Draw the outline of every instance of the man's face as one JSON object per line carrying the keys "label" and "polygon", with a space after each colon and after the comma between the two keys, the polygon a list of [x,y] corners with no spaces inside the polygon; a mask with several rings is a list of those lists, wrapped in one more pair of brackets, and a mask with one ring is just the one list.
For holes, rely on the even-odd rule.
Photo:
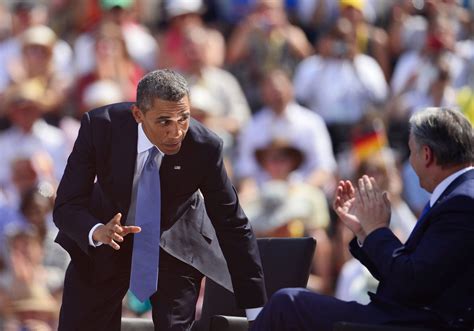
{"label": "man's face", "polygon": [[9,118],[14,125],[20,128],[25,132],[29,132],[36,121],[40,118],[42,114],[39,108],[34,102],[28,101],[23,101],[11,106],[9,113]]}
{"label": "man's face", "polygon": [[190,115],[190,108],[188,96],[185,96],[178,101],[167,101],[156,98],[150,109],[144,113],[136,106],[133,107],[132,111],[137,123],[142,123],[143,129],[149,140],[165,154],[171,155],[179,152],[183,140],[189,127]]}
{"label": "man's face", "polygon": [[268,77],[267,77],[263,84],[262,94],[265,104],[270,107],[274,111],[278,112],[283,111],[288,103],[292,100],[293,96],[292,86],[291,83],[287,77],[280,73],[275,73]]}

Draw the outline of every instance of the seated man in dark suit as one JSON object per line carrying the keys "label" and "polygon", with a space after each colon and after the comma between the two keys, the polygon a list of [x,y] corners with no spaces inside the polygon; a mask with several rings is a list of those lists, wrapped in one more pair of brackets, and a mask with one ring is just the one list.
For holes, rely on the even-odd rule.
{"label": "seated man in dark suit", "polygon": [[266,300],[262,269],[256,240],[248,221],[240,206],[236,192],[229,179],[223,164],[222,141],[212,132],[191,118],[187,83],[181,75],[169,70],[157,70],[146,75],[138,84],[136,104],[120,103],[101,107],[84,114],[79,133],[59,187],[54,212],[54,221],[60,230],[56,239],[73,257],[66,273],[59,330],[120,330],[122,299],[129,288],[141,302],[150,299],[153,308],[152,315],[156,330],[189,330],[194,319],[196,303],[203,274],[236,293],[237,306],[246,309],[250,321]]}
{"label": "seated man in dark suit", "polygon": [[474,316],[474,206],[473,130],[471,124],[460,112],[451,109],[429,108],[413,115],[410,121],[410,161],[419,178],[421,187],[432,193],[430,201],[405,244],[401,243],[388,227],[390,216],[390,204],[386,192],[382,192],[373,178],[364,175],[354,186],[350,181],[340,181],[333,206],[340,219],[356,235],[349,247],[353,256],[363,263],[380,282],[375,294],[370,292],[371,302],[365,305],[354,302],[348,302],[310,292],[304,289],[285,289],[278,292],[271,298],[254,323],[252,330],[294,330],[331,331],[335,322],[340,321],[378,325],[389,324],[446,327],[453,326],[472,331]]}

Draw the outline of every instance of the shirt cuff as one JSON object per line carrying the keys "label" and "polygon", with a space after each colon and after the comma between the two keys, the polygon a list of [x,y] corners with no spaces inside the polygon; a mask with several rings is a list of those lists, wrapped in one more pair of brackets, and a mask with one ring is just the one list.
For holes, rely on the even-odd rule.
{"label": "shirt cuff", "polygon": [[89,245],[93,247],[98,247],[102,245],[104,243],[93,240],[93,234],[96,228],[104,224],[100,223],[97,223],[89,232],[88,238],[89,242]]}
{"label": "shirt cuff", "polygon": [[245,309],[246,314],[247,318],[248,321],[252,321],[256,319],[258,315],[263,308],[264,307],[259,307],[257,308]]}

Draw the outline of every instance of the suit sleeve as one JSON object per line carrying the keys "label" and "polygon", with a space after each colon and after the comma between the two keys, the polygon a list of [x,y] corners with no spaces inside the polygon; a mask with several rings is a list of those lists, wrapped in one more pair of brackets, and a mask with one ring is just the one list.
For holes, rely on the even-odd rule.
{"label": "suit sleeve", "polygon": [[473,211],[472,207],[474,203],[472,198],[465,196],[458,196],[445,204],[440,211],[427,219],[429,223],[419,242],[415,245],[408,245],[402,246],[396,237],[388,228],[379,229],[371,233],[366,239],[362,248],[355,248],[356,255],[383,284],[385,288],[390,288],[400,301],[409,302],[417,302],[418,298],[433,299],[442,294],[444,287],[439,284],[451,284],[466,271],[474,259],[474,226],[472,222]]}
{"label": "suit sleeve", "polygon": [[210,163],[207,174],[200,188],[205,198],[206,211],[215,229],[220,245],[229,268],[238,306],[244,308],[262,307],[266,300],[266,296],[261,263],[255,236],[252,231],[249,221],[240,206],[236,191],[228,177],[223,163],[222,150],[222,141]]}
{"label": "suit sleeve", "polygon": [[70,238],[74,240],[77,244],[85,253],[89,253],[88,236],[89,231],[93,226],[101,221],[92,216],[89,209],[96,173],[95,160],[95,150],[92,141],[92,134],[90,116],[86,112],[81,121],[81,126],[72,152],[69,157],[62,179],[58,188],[53,215],[53,219],[57,227]]}

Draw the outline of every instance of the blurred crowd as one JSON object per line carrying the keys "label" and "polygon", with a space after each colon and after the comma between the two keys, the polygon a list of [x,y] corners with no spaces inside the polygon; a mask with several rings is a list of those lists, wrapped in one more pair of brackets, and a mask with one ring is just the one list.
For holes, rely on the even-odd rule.
{"label": "blurred crowd", "polygon": [[[370,174],[389,193],[392,204],[391,227],[402,240],[406,239],[429,195],[419,188],[416,176],[407,161],[408,117],[425,106],[446,106],[458,108],[474,123],[474,0],[61,0],[0,0],[0,330],[55,330],[64,274],[70,258],[53,241],[56,231],[51,218],[56,188],[77,134],[81,116],[85,111],[110,103],[134,100],[137,83],[145,73],[158,68],[171,68],[183,74],[189,82],[192,116],[216,132],[224,141],[226,166],[257,236],[299,237],[312,235],[318,241],[309,286],[313,290],[347,300],[368,301],[367,291],[376,288],[376,282],[362,266],[350,257],[347,246],[351,236],[339,223],[330,206],[337,179]],[[124,311],[131,315],[142,315],[150,308],[129,297],[124,302]]]}

